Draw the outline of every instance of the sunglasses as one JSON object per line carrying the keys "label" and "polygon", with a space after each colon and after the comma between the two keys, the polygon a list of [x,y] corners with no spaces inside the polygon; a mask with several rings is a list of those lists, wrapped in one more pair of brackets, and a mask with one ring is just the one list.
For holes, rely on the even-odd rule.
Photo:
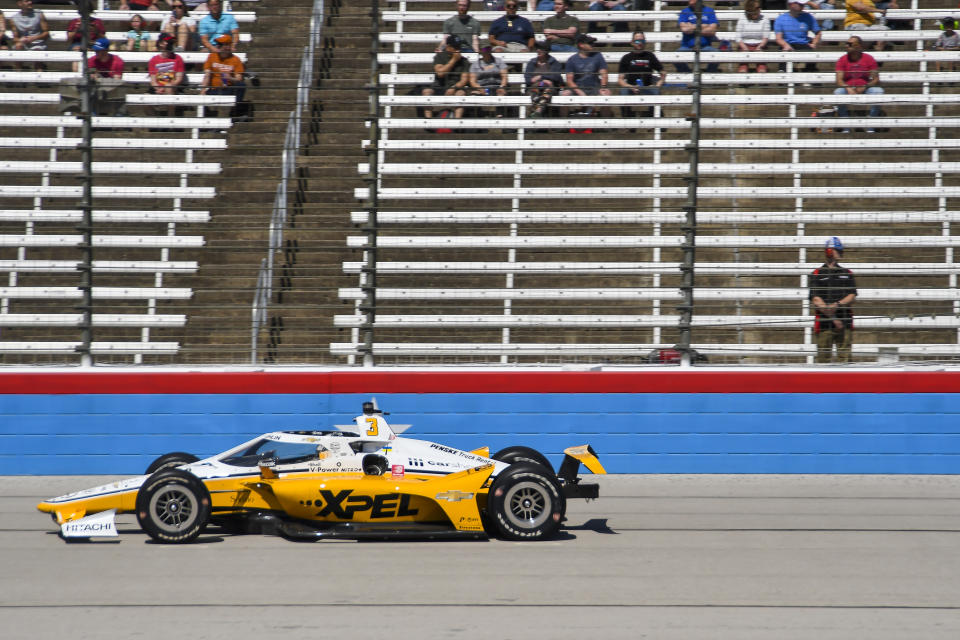
{"label": "sunglasses", "polygon": [[632,42],[635,43],[640,44],[645,43],[645,39],[636,39]]}

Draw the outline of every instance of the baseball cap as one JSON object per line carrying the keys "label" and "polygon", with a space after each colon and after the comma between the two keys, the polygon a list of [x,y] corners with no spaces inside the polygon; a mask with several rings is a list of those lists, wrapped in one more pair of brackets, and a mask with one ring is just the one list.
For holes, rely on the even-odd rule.
{"label": "baseball cap", "polygon": [[844,252],[844,247],[842,241],[837,237],[830,237],[825,243],[825,249],[832,249],[840,253]]}
{"label": "baseball cap", "polygon": [[109,39],[105,38],[98,38],[94,43],[92,47],[93,51],[104,51],[109,50],[111,44]]}
{"label": "baseball cap", "polygon": [[587,34],[579,34],[576,36],[575,43],[578,44],[582,43],[595,44],[597,41],[597,39]]}
{"label": "baseball cap", "polygon": [[446,41],[446,45],[459,49],[463,46],[464,42],[459,36],[451,34],[447,37]]}
{"label": "baseball cap", "polygon": [[215,37],[215,42],[219,44],[232,44],[233,40],[232,36],[227,34],[223,34],[216,38]]}
{"label": "baseball cap", "polygon": [[483,52],[491,52],[492,50],[492,46],[488,45],[487,45],[480,47],[480,51]]}
{"label": "baseball cap", "polygon": [[547,41],[537,41],[535,44],[535,48],[547,51],[551,51],[551,43]]}

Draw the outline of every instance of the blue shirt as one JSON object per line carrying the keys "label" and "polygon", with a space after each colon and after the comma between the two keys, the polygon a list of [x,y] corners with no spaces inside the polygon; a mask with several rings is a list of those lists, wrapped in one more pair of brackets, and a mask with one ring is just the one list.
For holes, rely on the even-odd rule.
{"label": "blue shirt", "polygon": [[816,20],[813,15],[805,12],[801,13],[798,18],[795,18],[788,12],[777,17],[774,23],[774,32],[779,33],[783,33],[784,40],[789,44],[809,44],[811,40],[808,35],[808,30],[817,33],[821,30]]}
{"label": "blue shirt", "polygon": [[489,35],[497,39],[508,43],[515,42],[527,45],[528,41],[535,36],[534,28],[528,19],[518,15],[512,16],[503,15],[492,23],[489,30]]}
{"label": "blue shirt", "polygon": [[238,23],[231,14],[221,13],[220,20],[215,19],[209,14],[200,20],[198,27],[198,36],[207,35],[212,44],[215,38],[225,34],[230,35],[233,30],[239,30]]}
{"label": "blue shirt", "polygon": [[[696,24],[697,18],[695,13],[692,8],[688,6],[684,10],[680,12],[678,19],[678,25],[682,23],[689,23]],[[701,25],[718,24],[718,19],[713,9],[708,7],[704,6],[702,12]],[[693,33],[682,35],[681,46],[693,48],[695,44],[695,38]],[[701,36],[701,47],[705,47],[709,46],[712,39],[710,36]]]}
{"label": "blue shirt", "polygon": [[600,86],[600,80],[599,71],[607,69],[608,67],[603,55],[598,52],[591,52],[591,55],[586,58],[581,57],[579,53],[571,55],[567,60],[565,67],[565,72],[574,74],[574,82],[578,87],[585,88],[592,88]]}

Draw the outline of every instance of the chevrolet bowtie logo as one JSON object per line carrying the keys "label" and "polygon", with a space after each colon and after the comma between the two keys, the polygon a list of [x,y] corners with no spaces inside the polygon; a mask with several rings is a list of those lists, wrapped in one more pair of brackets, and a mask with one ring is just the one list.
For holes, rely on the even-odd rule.
{"label": "chevrolet bowtie logo", "polygon": [[474,498],[474,493],[463,492],[456,490],[445,491],[436,495],[436,500],[445,500],[453,502],[457,502],[462,500]]}

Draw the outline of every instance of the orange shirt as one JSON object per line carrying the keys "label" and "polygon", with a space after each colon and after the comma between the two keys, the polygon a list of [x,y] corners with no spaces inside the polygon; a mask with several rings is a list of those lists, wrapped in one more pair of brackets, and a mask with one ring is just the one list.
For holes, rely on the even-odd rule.
{"label": "orange shirt", "polygon": [[219,87],[228,86],[232,84],[230,76],[235,73],[239,74],[244,72],[244,66],[240,58],[232,54],[223,60],[218,53],[211,53],[204,64],[204,72],[212,71],[211,81],[209,86],[214,87]]}

